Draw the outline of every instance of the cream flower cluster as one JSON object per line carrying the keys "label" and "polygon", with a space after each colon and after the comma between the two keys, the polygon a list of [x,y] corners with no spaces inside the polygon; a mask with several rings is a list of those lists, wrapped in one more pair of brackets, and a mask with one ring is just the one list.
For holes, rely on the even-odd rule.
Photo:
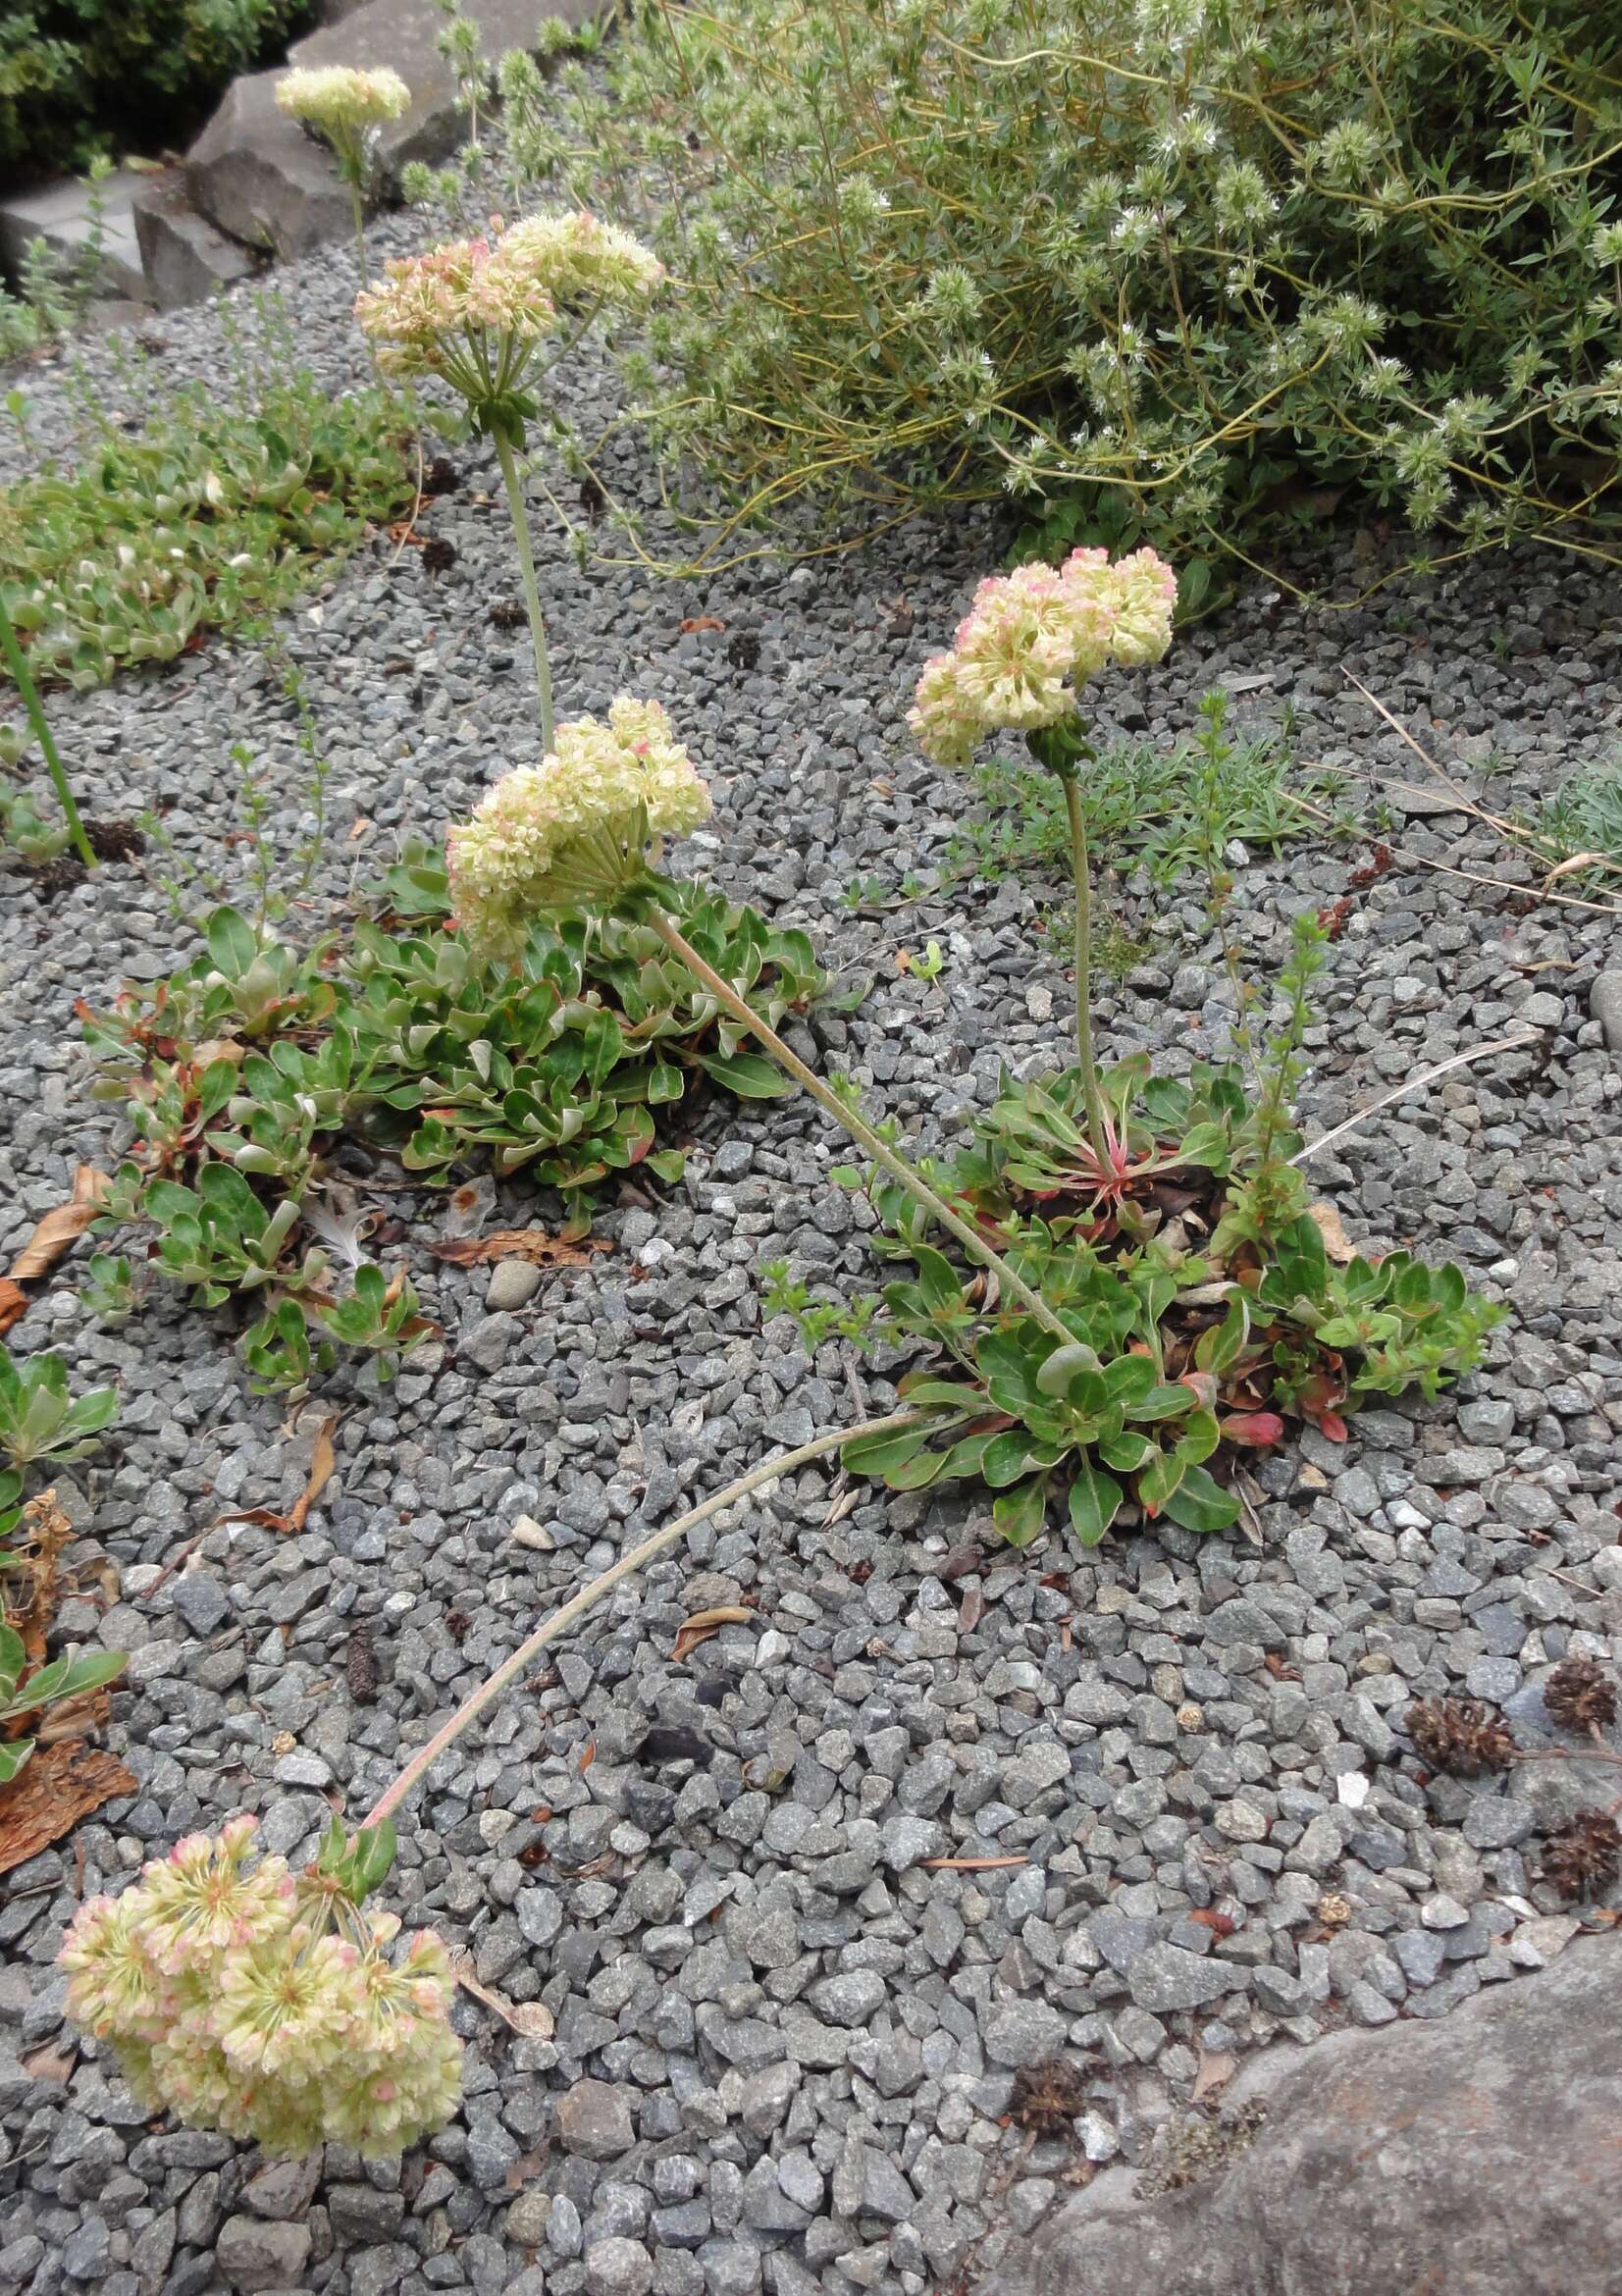
{"label": "cream flower cluster", "polygon": [[628,304],[648,299],[663,276],[663,265],[630,235],[586,214],[537,215],[505,228],[494,217],[486,235],[443,244],[419,256],[390,260],[384,281],[359,294],[354,309],[361,329],[376,343],[379,371],[400,377],[440,375],[475,400],[487,384],[491,394],[515,383],[513,372],[499,373],[501,343],[531,344],[551,330],[558,303]]}
{"label": "cream flower cluster", "polygon": [[111,2045],[130,2087],[142,2105],[291,2156],[335,2139],[370,2157],[394,2153],[447,2122],[459,2097],[461,2047],[447,2020],[454,1985],[444,1944],[432,1931],[413,1935],[398,1964],[388,1954],[401,1924],[393,1914],[368,1914],[311,1880],[295,1880],[282,1858],[266,1856],[250,1869],[244,1864],[257,1821],[240,1815],[214,1836],[188,1836],[121,1896],[86,1900],[69,1929],[59,1960],[70,1973],[68,2010],[83,2028]]}
{"label": "cream flower cluster", "polygon": [[558,214],[538,214],[514,225],[506,236],[545,281],[552,298],[557,304],[630,307],[648,301],[665,279],[665,265],[633,235],[581,210]]}
{"label": "cream flower cluster", "polygon": [[331,137],[351,130],[363,130],[402,117],[411,100],[409,88],[394,71],[385,68],[370,70],[335,66],[289,70],[277,83],[275,93],[278,106],[289,116]]}
{"label": "cream flower cluster", "polygon": [[1160,659],[1169,649],[1177,591],[1176,573],[1152,550],[1145,548],[1112,564],[1103,549],[1076,549],[1059,569],[1035,562],[981,582],[950,652],[932,656],[920,676],[909,722],[925,755],[941,765],[963,766],[985,736],[999,728],[1029,732],[1054,724],[1076,708],[1074,687],[1112,661],[1125,668]]}
{"label": "cream flower cluster", "polygon": [[560,860],[597,826],[622,827],[643,808],[650,835],[684,837],[710,815],[709,794],[683,747],[674,740],[667,714],[659,704],[621,697],[611,704],[606,725],[589,715],[557,726],[552,750],[538,766],[521,766],[499,780],[468,820],[447,832],[446,855],[453,911],[467,940],[494,958],[521,950],[533,913],[549,906],[549,881]]}

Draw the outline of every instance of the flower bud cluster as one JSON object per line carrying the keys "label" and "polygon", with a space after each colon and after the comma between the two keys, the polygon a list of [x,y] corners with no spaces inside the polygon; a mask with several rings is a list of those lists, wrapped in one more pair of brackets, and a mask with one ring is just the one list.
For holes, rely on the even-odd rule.
{"label": "flower bud cluster", "polygon": [[982,581],[950,652],[932,656],[921,673],[909,721],[925,755],[941,765],[965,765],[983,737],[999,728],[1031,732],[1059,721],[1075,709],[1074,686],[1112,661],[1125,668],[1159,660],[1170,647],[1177,582],[1172,568],[1151,549],[1140,549],[1112,564],[1103,549],[1085,548],[1074,551],[1061,568],[1035,563]]}
{"label": "flower bud cluster", "polygon": [[454,1984],[445,1946],[432,1931],[413,1935],[397,1964],[388,1952],[401,1925],[394,1914],[367,1914],[314,1876],[295,1879],[279,1856],[245,1863],[257,1820],[238,1815],[213,1836],[187,1836],[119,1897],[86,1900],[68,1931],[59,1961],[70,1973],[68,2011],[87,2031],[110,2044],[130,2087],[142,2105],[290,2156],[334,2139],[369,2157],[396,2152],[446,2123],[459,2097],[461,2045],[447,2021]]}

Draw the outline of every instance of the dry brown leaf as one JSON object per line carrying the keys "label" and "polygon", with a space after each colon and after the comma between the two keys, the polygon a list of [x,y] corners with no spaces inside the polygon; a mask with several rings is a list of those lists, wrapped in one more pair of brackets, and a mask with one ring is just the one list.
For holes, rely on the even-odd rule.
{"label": "dry brown leaf", "polygon": [[452,1973],[460,1986],[503,2020],[510,2029],[524,2037],[541,2040],[549,2039],[554,2029],[554,2020],[550,2011],[541,2003],[514,2004],[477,1978],[471,1958],[465,1954],[453,1953],[448,1957]]}
{"label": "dry brown leaf", "polygon": [[833,1499],[823,1519],[822,1529],[827,1529],[841,1522],[853,1512],[863,1494],[860,1487],[852,1486]]}
{"label": "dry brown leaf", "polygon": [[340,1414],[334,1413],[322,1421],[315,1437],[311,1465],[305,1487],[291,1507],[285,1513],[265,1507],[258,1507],[233,1512],[219,1518],[218,1523],[246,1522],[289,1536],[303,1531],[309,1513],[330,1480],[336,1465],[335,1435]]}
{"label": "dry brown leaf", "polygon": [[113,1755],[78,1739],[38,1748],[14,1782],[0,1792],[0,1873],[8,1872],[65,1835],[78,1821],[113,1799],[137,1793],[139,1784],[131,1771]]}
{"label": "dry brown leaf", "polygon": [[1327,1257],[1334,1265],[1347,1266],[1357,1255],[1356,1250],[1345,1234],[1336,1207],[1325,1200],[1308,1206],[1308,1215],[1320,1231]]}
{"label": "dry brown leaf", "polygon": [[92,1165],[80,1164],[76,1171],[70,1199],[44,1216],[0,1282],[0,1336],[20,1321],[29,1301],[22,1286],[46,1275],[97,1217],[111,1183],[108,1175]]}
{"label": "dry brown leaf", "polygon": [[594,1236],[572,1239],[539,1228],[497,1230],[481,1237],[443,1239],[429,1244],[435,1257],[461,1267],[520,1257],[536,1267],[587,1265],[595,1255],[614,1249],[611,1238]]}
{"label": "dry brown leaf", "polygon": [[1547,871],[1544,882],[1550,884],[1565,876],[1582,872],[1596,866],[1614,869],[1617,865],[1612,858],[1600,852],[1585,852],[1571,856]]}
{"label": "dry brown leaf", "polygon": [[749,1610],[736,1606],[717,1606],[692,1615],[684,1622],[677,1635],[671,1655],[673,1662],[680,1662],[695,1648],[718,1633],[723,1626],[731,1624],[748,1625],[754,1623],[753,1615]]}
{"label": "dry brown leaf", "polygon": [[21,2059],[22,2067],[32,2079],[66,2087],[77,2061],[77,2054],[62,2052],[49,2044]]}
{"label": "dry brown leaf", "polygon": [[911,953],[904,948],[898,948],[894,953],[894,968],[898,975],[908,975],[912,970],[914,961]]}
{"label": "dry brown leaf", "polygon": [[80,1164],[76,1170],[70,1199],[44,1216],[12,1265],[9,1275],[19,1282],[26,1282],[46,1274],[97,1217],[111,1185],[109,1176],[92,1165]]}
{"label": "dry brown leaf", "polygon": [[684,635],[699,632],[722,632],[728,627],[724,621],[710,614],[702,614],[684,618],[679,627]]}
{"label": "dry brown leaf", "polygon": [[1190,2095],[1190,2102],[1196,2104],[1218,2093],[1231,2079],[1238,2061],[1234,2055],[1210,2051],[1201,2046],[1195,2079]]}

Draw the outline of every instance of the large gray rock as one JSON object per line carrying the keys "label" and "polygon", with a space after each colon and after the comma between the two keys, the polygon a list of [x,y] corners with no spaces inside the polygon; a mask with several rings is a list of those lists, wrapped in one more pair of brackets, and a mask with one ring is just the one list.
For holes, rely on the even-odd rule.
{"label": "large gray rock", "polygon": [[[399,121],[386,125],[379,133],[378,154],[384,179],[392,183],[407,162],[441,160],[455,147],[465,130],[450,65],[438,46],[446,21],[433,0],[368,0],[291,46],[288,59],[294,66],[388,66],[398,74],[412,93],[411,105]],[[601,0],[463,0],[463,11],[479,28],[483,54],[492,65],[510,49],[534,47],[542,20],[551,17],[575,26],[602,14]]]}
{"label": "large gray rock", "polygon": [[276,106],[274,92],[278,71],[242,76],[234,82],[185,159],[186,187],[193,207],[221,231],[248,247],[286,259],[348,233],[352,228],[352,205],[328,153]]}
{"label": "large gray rock", "polygon": [[254,274],[256,259],[239,242],[227,236],[194,210],[188,199],[183,174],[176,168],[153,177],[134,194],[133,221],[149,296],[160,310],[171,310],[206,300],[210,294]]}
{"label": "large gray rock", "polygon": [[1260,2130],[1212,2180],[1140,2201],[1132,2168],[1109,2168],[1008,2263],[986,2296],[1141,2296],[1162,2289],[1189,2296],[1589,2296],[1622,2286],[1622,1946],[1599,1939],[1577,1942],[1540,1974],[1484,1992],[1444,2019],[1339,2033],[1308,2048],[1268,2051],[1246,2068],[1224,2101],[1230,2113],[1257,2099],[1266,2103]]}
{"label": "large gray rock", "polygon": [[[220,230],[251,247],[286,257],[346,235],[351,229],[351,203],[326,148],[279,111],[273,96],[280,70],[242,77],[234,83],[186,158],[190,201]],[[381,130],[377,147],[381,183],[390,188],[408,161],[438,161],[453,150],[466,129],[449,63],[438,47],[445,20],[432,0],[363,0],[290,48],[288,62],[297,67],[391,67],[413,92],[406,114]],[[601,0],[465,0],[465,11],[479,26],[484,54],[494,64],[507,49],[534,45],[540,22],[549,16],[577,25],[601,13]]]}
{"label": "large gray rock", "polygon": [[[28,242],[40,237],[60,262],[78,264],[86,256],[91,235],[91,195],[86,183],[77,179],[67,179],[0,197],[0,263],[15,277]],[[98,188],[102,211],[101,255],[92,288],[98,295],[144,299],[145,289],[131,205],[145,179],[135,170],[118,170],[107,177]]]}

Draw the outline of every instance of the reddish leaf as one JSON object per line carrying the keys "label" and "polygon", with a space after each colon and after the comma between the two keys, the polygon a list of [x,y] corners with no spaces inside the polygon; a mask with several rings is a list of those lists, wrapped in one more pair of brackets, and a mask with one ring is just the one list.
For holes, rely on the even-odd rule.
{"label": "reddish leaf", "polygon": [[1262,1410],[1247,1413],[1228,1415],[1219,1423],[1223,1436],[1230,1442],[1248,1446],[1263,1447],[1279,1442],[1284,1434],[1284,1423],[1280,1415],[1273,1411]]}

